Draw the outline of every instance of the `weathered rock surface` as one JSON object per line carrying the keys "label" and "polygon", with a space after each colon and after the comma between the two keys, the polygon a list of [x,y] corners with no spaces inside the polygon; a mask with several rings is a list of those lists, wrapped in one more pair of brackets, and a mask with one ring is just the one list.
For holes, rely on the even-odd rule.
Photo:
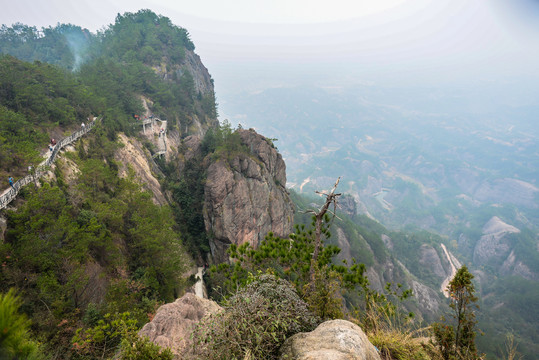
{"label": "weathered rock surface", "polygon": [[7,219],[2,216],[0,216],[0,241],[4,241],[5,231],[7,227]]}
{"label": "weathered rock surface", "polygon": [[517,259],[513,250],[511,252],[504,262],[500,269],[500,274],[505,276],[512,275],[517,275],[529,280],[539,280],[539,276],[531,271],[529,267],[522,262]]}
{"label": "weathered rock surface", "polygon": [[[214,86],[211,76],[198,55],[194,51],[186,49],[184,57],[180,63],[163,62],[158,65],[153,67],[154,71],[165,80],[181,82],[184,74],[189,74],[193,81],[194,88],[196,93],[202,96],[214,96]],[[177,118],[179,127],[179,132],[184,135],[191,135],[195,134],[202,137],[209,128],[215,128],[219,124],[217,118],[205,116],[200,117],[193,113],[182,119]]]}
{"label": "weathered rock surface", "polygon": [[431,315],[429,316],[437,315],[439,310],[439,298],[436,292],[432,289],[414,280],[413,279],[411,283],[414,296],[417,300],[421,313]]}
{"label": "weathered rock surface", "polygon": [[392,239],[388,236],[382,233],[381,238],[384,244],[389,250],[393,250],[393,244]]}
{"label": "weathered rock surface", "polygon": [[507,257],[511,249],[511,245],[506,236],[508,234],[521,232],[520,230],[513,226],[507,224],[494,215],[483,227],[483,234],[474,249],[473,260],[476,265],[481,265],[493,260],[501,261]]}
{"label": "weathered rock surface", "polygon": [[439,256],[435,249],[431,245],[423,244],[420,248],[420,256],[419,263],[424,266],[431,270],[435,275],[441,279],[445,278],[447,276],[446,272],[443,267]]}
{"label": "weathered rock surface", "polygon": [[349,216],[353,216],[357,214],[357,205],[355,200],[353,196],[345,195],[340,198],[338,202],[338,210],[343,212]]}
{"label": "weathered rock surface", "polygon": [[517,179],[506,178],[483,182],[475,191],[474,196],[477,200],[482,201],[509,203],[536,209],[539,205],[535,202],[535,196],[539,190],[538,188],[531,184]]}
{"label": "weathered rock surface", "polygon": [[264,137],[258,134],[253,130],[238,130],[242,142],[250,149],[250,153],[238,153],[227,159],[219,159],[208,166],[205,188],[204,219],[207,233],[214,235],[210,240],[211,253],[217,263],[228,260],[225,252],[230,244],[240,245],[247,242],[254,247],[258,246],[268,232],[272,231],[275,235],[285,237],[291,233],[293,222],[293,205],[285,188],[286,181],[285,164],[281,156]]}
{"label": "weathered rock surface", "polygon": [[337,226],[335,226],[337,236],[336,237],[337,241],[337,245],[341,250],[338,255],[337,253],[336,260],[339,263],[343,261],[343,260],[350,261],[352,260],[350,241],[341,227]]}
{"label": "weathered rock surface", "polygon": [[378,360],[380,357],[376,349],[369,341],[367,337],[360,327],[346,320],[333,320],[322,323],[314,331],[307,333],[299,333],[287,339],[281,348],[281,355],[280,359],[285,360],[369,360]]}
{"label": "weathered rock surface", "polygon": [[119,140],[124,146],[115,152],[115,159],[119,165],[119,177],[127,177],[129,168],[131,168],[134,172],[136,177],[143,186],[153,194],[153,202],[159,205],[165,205],[167,202],[161,190],[161,187],[158,180],[153,174],[151,166],[142,145],[137,139],[129,138],[123,134],[119,134]]}
{"label": "weathered rock surface", "polygon": [[197,93],[199,92],[204,95],[209,94],[213,94],[214,88],[212,80],[207,68],[203,64],[199,56],[192,51],[188,50],[185,53],[185,57],[181,65],[181,71],[188,71],[192,74],[194,83],[195,89]]}
{"label": "weathered rock surface", "polygon": [[198,322],[208,315],[219,312],[223,309],[214,302],[210,300],[200,298],[191,293],[187,293],[182,298],[178,299],[173,303],[166,304],[160,307],[152,321],[148,323],[140,330],[139,335],[148,337],[150,341],[154,342],[160,346],[169,348],[174,354],[176,359],[181,359],[182,355],[190,351],[192,345],[191,338],[191,334]]}

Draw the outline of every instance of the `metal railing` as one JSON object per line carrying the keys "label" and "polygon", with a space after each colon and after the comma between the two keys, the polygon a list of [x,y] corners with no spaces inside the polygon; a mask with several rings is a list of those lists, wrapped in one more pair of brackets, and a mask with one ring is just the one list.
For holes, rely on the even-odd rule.
{"label": "metal railing", "polygon": [[4,194],[0,196],[0,209],[4,209],[17,195],[22,187],[26,186],[29,183],[34,181],[47,173],[47,169],[54,161],[59,151],[65,146],[70,144],[90,131],[101,118],[98,118],[89,123],[80,130],[61,140],[55,145],[49,157],[46,161],[37,167],[33,173],[22,178],[15,182],[10,190]]}

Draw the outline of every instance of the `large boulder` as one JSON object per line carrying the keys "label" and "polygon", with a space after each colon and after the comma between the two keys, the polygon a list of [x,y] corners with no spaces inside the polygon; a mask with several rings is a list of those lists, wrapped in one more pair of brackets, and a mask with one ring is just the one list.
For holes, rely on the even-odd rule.
{"label": "large boulder", "polygon": [[226,250],[230,244],[240,245],[248,242],[256,249],[267,233],[271,231],[277,236],[286,237],[292,232],[293,218],[293,204],[285,187],[286,181],[285,164],[281,156],[266,138],[258,134],[253,130],[238,130],[241,141],[248,150],[244,152],[232,154],[227,158],[221,158],[213,161],[208,165],[204,194],[204,219],[207,233],[212,235],[210,242],[211,252],[215,262],[227,262]]}
{"label": "large boulder", "polygon": [[200,298],[191,293],[187,293],[181,298],[172,303],[166,304],[160,307],[152,321],[144,326],[139,333],[140,336],[147,336],[149,340],[164,348],[169,348],[173,353],[177,359],[183,358],[183,354],[187,353],[191,350],[192,346],[191,334],[197,324],[206,316],[223,310],[218,304],[210,300]]}
{"label": "large boulder", "polygon": [[314,331],[307,333],[299,333],[287,339],[281,348],[281,355],[280,359],[287,360],[380,360],[380,357],[375,347],[369,341],[367,337],[360,327],[346,320],[333,320],[322,323]]}

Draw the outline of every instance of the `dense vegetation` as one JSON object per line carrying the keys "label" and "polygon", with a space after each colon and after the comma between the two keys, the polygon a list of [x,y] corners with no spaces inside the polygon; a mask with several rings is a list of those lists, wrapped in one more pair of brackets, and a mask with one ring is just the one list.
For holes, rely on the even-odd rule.
{"label": "dense vegetation", "polygon": [[[107,140],[104,133],[97,133],[88,146],[91,152],[71,153],[70,164],[64,164],[57,173],[57,183],[45,183],[40,187],[25,188],[24,201],[16,212],[7,211],[9,226],[4,243],[0,245],[0,258],[5,259],[0,282],[2,292],[12,288],[18,288],[24,298],[23,311],[33,314],[33,326],[50,348],[67,353],[71,350],[70,342],[74,330],[93,325],[107,313],[116,314],[128,311],[139,327],[147,321],[147,313],[153,312],[158,302],[171,301],[177,296],[184,281],[181,277],[188,263],[178,233],[174,231],[175,223],[170,209],[154,205],[149,194],[142,191],[132,177],[120,179],[113,159],[103,162],[115,145]],[[75,166],[81,171],[76,179],[68,179],[64,173],[69,166]]]}
{"label": "dense vegetation", "polygon": [[195,348],[199,359],[244,359],[246,355],[251,359],[277,359],[280,347],[286,338],[299,332],[313,331],[320,320],[309,311],[306,303],[300,299],[292,285],[288,282],[271,275],[266,274],[256,277],[252,277],[247,285],[238,290],[233,296],[224,303],[224,311],[202,321],[197,327],[194,337],[197,341]]}
{"label": "dense vegetation", "polygon": [[62,69],[51,65],[37,62],[33,64],[26,63],[10,56],[0,56],[0,177],[4,179],[10,174],[14,176],[27,175],[23,170],[26,166],[39,164],[42,158],[40,153],[44,152],[55,130],[59,127],[69,129],[79,125],[83,121],[92,114],[97,115],[103,108],[104,99],[100,96],[95,95],[88,87],[82,85],[79,79]]}
{"label": "dense vegetation", "polygon": [[[77,152],[69,152],[57,166],[53,177],[29,185],[19,194],[16,211],[2,210],[8,225],[0,250],[0,290],[11,302],[2,305],[0,311],[7,311],[21,329],[9,343],[0,341],[10,351],[32,351],[48,357],[85,359],[114,356],[121,347],[125,359],[148,358],[169,359],[171,355],[136,337],[136,333],[161,303],[174,300],[190,282],[182,276],[191,262],[183,245],[190,238],[187,230],[184,236],[171,207],[154,205],[151,194],[144,192],[132,173],[120,179],[114,155],[119,146],[115,139],[119,131],[134,136],[139,126],[132,115],[144,113],[141,96],[152,100],[148,104],[155,115],[164,118],[184,136],[189,133],[193,118],[202,123],[216,118],[216,107],[213,93],[202,94],[196,92],[192,75],[179,67],[187,52],[195,49],[186,30],[172,25],[169,19],[146,10],[117,16],[116,23],[96,35],[72,25],[63,25],[41,30],[19,24],[0,28],[0,54],[0,70],[0,176],[24,176],[28,166],[40,164],[44,149],[51,138],[60,138],[75,130],[91,116],[102,115],[102,123],[77,144]],[[37,351],[27,331],[29,323],[18,313],[31,314],[31,335],[43,344]],[[163,66],[171,78],[167,81],[154,65]],[[195,227],[191,233],[205,231]]]}
{"label": "dense vegetation", "polygon": [[[108,124],[107,129],[127,131],[133,128],[130,123],[134,114],[141,114],[142,108],[134,95],[145,95],[153,100],[153,112],[158,116],[177,124],[179,130],[185,134],[191,131],[194,116],[211,118],[215,119],[217,114],[214,93],[203,94],[196,91],[192,74],[179,66],[186,56],[186,51],[194,51],[194,45],[185,29],[173,25],[167,17],[160,16],[148,10],[141,10],[135,13],[119,14],[112,25],[97,34],[93,34],[86,30],[73,25],[60,24],[53,28],[38,29],[21,24],[16,24],[11,27],[3,25],[0,31],[0,53],[9,54],[28,62],[38,61],[58,65],[67,70],[73,70],[83,84],[89,86],[91,91],[103,100],[99,113],[115,119]],[[160,69],[160,75],[155,71],[156,67]],[[167,80],[163,82],[163,74]]]}
{"label": "dense vegetation", "polygon": [[[0,176],[22,176],[26,167],[40,162],[40,151],[53,135],[69,133],[90,115],[103,115],[103,123],[56,167],[55,176],[24,189],[17,204],[17,211],[5,211],[8,225],[4,242],[0,246],[0,294],[0,311],[5,310],[19,330],[5,348],[28,356],[77,359],[112,358],[121,348],[124,358],[170,358],[171,354],[135,337],[136,332],[151,316],[159,304],[177,297],[189,281],[182,277],[189,262],[184,247],[201,262],[210,249],[202,215],[205,164],[212,159],[230,159],[238,154],[250,155],[228,123],[208,130],[199,152],[185,162],[168,163],[157,161],[165,176],[162,187],[169,192],[172,205],[160,207],[154,204],[149,193],[143,191],[132,173],[120,179],[114,154],[117,149],[116,134],[121,131],[134,136],[138,127],[132,115],[144,113],[141,96],[148,99],[151,112],[165,119],[182,137],[190,133],[196,118],[216,118],[215,94],[197,92],[192,75],[178,66],[194,47],[186,30],[175,26],[166,18],[144,10],[118,16],[114,24],[95,35],[75,26],[65,25],[40,30],[19,24],[0,29],[0,51],[8,55],[0,57]],[[221,317],[215,328],[210,324],[205,335],[228,337],[228,324],[241,321],[250,332],[263,338],[254,348],[237,341],[237,349],[201,340],[201,345],[211,356],[231,350],[239,358],[247,349],[257,357],[273,356],[281,341],[294,332],[313,328],[316,318],[327,319],[348,316],[363,326],[378,342],[378,346],[397,358],[397,354],[383,337],[395,319],[408,325],[411,317],[398,301],[408,297],[411,292],[396,284],[374,291],[365,275],[366,266],[380,266],[393,259],[380,237],[381,225],[365,217],[324,218],[325,244],[315,262],[310,256],[315,245],[309,217],[298,215],[298,227],[288,240],[269,234],[261,248],[231,247],[230,254],[238,260],[234,266],[224,265],[208,279],[212,285],[221,287],[232,318]],[[435,244],[440,240],[424,232],[410,235],[395,232],[390,234],[412,275],[434,285],[435,280],[416,263],[413,255],[423,243]],[[330,234],[329,225],[337,226],[350,241],[349,255],[357,261],[348,263],[340,261],[336,238]],[[246,311],[279,322],[268,335],[261,328],[265,323],[255,316],[252,323],[245,320]],[[424,358],[426,353],[413,347],[403,358]],[[420,191],[416,186],[405,199],[412,206]],[[270,272],[287,281],[255,275],[260,272]],[[247,305],[262,304],[260,308],[245,306],[245,298],[261,300]],[[405,273],[396,269],[392,279],[405,280]],[[31,336],[28,330],[29,324],[23,314],[32,314]],[[531,241],[529,235],[522,244],[528,246]],[[242,341],[246,333],[237,334]]]}
{"label": "dense vegetation", "polygon": [[2,53],[10,54],[22,60],[30,62],[38,61],[47,63],[71,70],[80,65],[83,56],[87,55],[87,51],[94,38],[92,34],[87,30],[71,24],[59,24],[55,27],[42,28],[40,31],[35,27],[17,23],[10,27],[3,25],[0,29],[0,48]]}

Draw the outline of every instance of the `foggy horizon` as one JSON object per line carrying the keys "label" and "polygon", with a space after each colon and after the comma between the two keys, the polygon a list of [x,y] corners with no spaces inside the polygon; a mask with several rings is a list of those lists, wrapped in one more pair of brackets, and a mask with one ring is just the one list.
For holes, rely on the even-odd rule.
{"label": "foggy horizon", "polygon": [[243,1],[227,4],[228,11],[214,1],[206,1],[199,5],[175,5],[166,1],[141,1],[106,3],[102,1],[73,4],[63,1],[50,1],[47,6],[25,6],[32,1],[26,0],[10,6],[0,17],[0,22],[8,26],[18,22],[32,26],[54,26],[58,23],[71,23],[95,32],[112,24],[117,13],[134,12],[146,8],[171,19],[174,24],[188,30],[198,53],[215,80],[217,89],[235,86],[224,82],[230,82],[229,77],[241,79],[244,68],[252,84],[254,76],[289,79],[293,83],[307,76],[326,78],[336,77],[361,82],[386,82],[418,84],[508,81],[524,81],[539,78],[539,21],[539,2],[531,0],[518,0],[509,5],[500,0],[487,2],[414,0],[410,1],[390,0],[376,5],[338,1],[335,5],[346,6],[340,10],[315,2],[295,2],[286,6],[279,2],[272,6],[267,4],[249,5]]}

